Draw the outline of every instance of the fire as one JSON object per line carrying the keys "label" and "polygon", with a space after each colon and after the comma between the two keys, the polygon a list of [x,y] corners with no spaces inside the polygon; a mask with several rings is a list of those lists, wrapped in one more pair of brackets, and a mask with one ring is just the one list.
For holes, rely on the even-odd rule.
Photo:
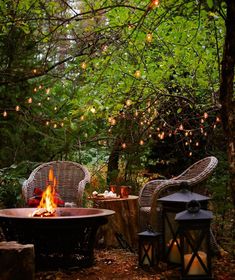
{"label": "fire", "polygon": [[57,206],[56,201],[55,203],[56,191],[57,181],[52,169],[50,169],[49,172],[48,177],[49,181],[47,186],[45,190],[42,194],[42,197],[38,207],[38,209],[33,212],[32,216],[37,216],[41,217],[54,216],[55,214],[55,210]]}

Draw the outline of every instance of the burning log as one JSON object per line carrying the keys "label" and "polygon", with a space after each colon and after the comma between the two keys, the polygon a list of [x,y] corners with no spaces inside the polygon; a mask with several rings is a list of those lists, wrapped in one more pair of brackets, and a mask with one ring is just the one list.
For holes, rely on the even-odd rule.
{"label": "burning log", "polygon": [[41,208],[36,209],[32,214],[32,217],[51,217],[56,216],[56,211],[54,210],[53,212],[49,212],[47,209]]}

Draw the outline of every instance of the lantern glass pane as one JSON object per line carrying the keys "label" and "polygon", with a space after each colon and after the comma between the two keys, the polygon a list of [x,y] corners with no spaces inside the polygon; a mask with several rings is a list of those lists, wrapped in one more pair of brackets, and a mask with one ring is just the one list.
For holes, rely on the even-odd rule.
{"label": "lantern glass pane", "polygon": [[208,272],[207,253],[206,240],[206,236],[204,230],[192,230],[192,229],[185,232],[183,241],[182,248],[184,255],[184,268],[186,275],[206,275]]}
{"label": "lantern glass pane", "polygon": [[141,253],[141,263],[145,265],[149,265],[149,267],[152,263],[152,250],[153,252],[152,244],[150,243],[144,243],[142,244]]}
{"label": "lantern glass pane", "polygon": [[164,222],[164,232],[166,251],[166,257],[169,262],[175,263],[179,264],[181,262],[180,251],[180,242],[178,234],[178,224],[175,220],[175,213],[170,212],[166,212],[168,213],[165,213]]}

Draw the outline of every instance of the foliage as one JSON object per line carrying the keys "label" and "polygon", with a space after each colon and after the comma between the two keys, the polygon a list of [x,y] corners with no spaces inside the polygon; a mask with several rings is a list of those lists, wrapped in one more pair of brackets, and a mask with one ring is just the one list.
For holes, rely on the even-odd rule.
{"label": "foliage", "polygon": [[0,169],[0,178],[1,176],[0,183],[0,208],[11,208],[18,207],[23,205],[22,192],[22,184],[25,179],[28,178],[29,173],[31,169],[35,167],[35,163],[29,162],[23,162],[18,165],[13,165],[7,168],[4,168]]}
{"label": "foliage", "polygon": [[[1,152],[1,167],[27,160],[40,162],[55,159],[71,159],[91,166],[104,164],[110,161],[110,155],[115,148],[118,153],[121,169],[114,171],[128,181],[135,181],[140,170],[151,165],[171,161],[174,169],[176,163],[186,165],[211,151],[210,140],[214,133],[213,127],[218,124],[216,120],[218,109],[219,68],[224,34],[224,22],[220,11],[210,3],[185,1],[163,1],[157,7],[146,1],[109,1],[101,2],[87,1],[71,2],[69,6],[66,1],[38,1],[29,4],[28,0],[15,1],[9,0],[0,6],[0,50],[1,54],[0,103],[2,114],[6,110],[9,115],[0,119],[3,148]],[[205,112],[209,114],[208,118],[203,117]],[[19,104],[20,110],[14,111]]]}

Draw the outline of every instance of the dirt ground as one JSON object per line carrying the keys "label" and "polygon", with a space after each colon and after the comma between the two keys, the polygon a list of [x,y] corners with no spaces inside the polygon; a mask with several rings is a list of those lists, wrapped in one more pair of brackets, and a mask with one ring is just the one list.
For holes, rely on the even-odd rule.
{"label": "dirt ground", "polygon": [[[158,267],[144,270],[138,266],[138,255],[122,249],[112,249],[108,250],[95,250],[95,258],[94,265],[88,268],[73,269],[67,270],[49,271],[43,272],[37,271],[35,280],[108,280],[113,280],[124,279],[133,280],[137,279],[142,280],[164,280],[162,279],[171,280],[180,280],[180,274],[178,269],[171,269],[161,262]],[[213,266],[214,280],[235,280],[235,260],[228,254],[226,253],[220,257],[213,258]]]}

